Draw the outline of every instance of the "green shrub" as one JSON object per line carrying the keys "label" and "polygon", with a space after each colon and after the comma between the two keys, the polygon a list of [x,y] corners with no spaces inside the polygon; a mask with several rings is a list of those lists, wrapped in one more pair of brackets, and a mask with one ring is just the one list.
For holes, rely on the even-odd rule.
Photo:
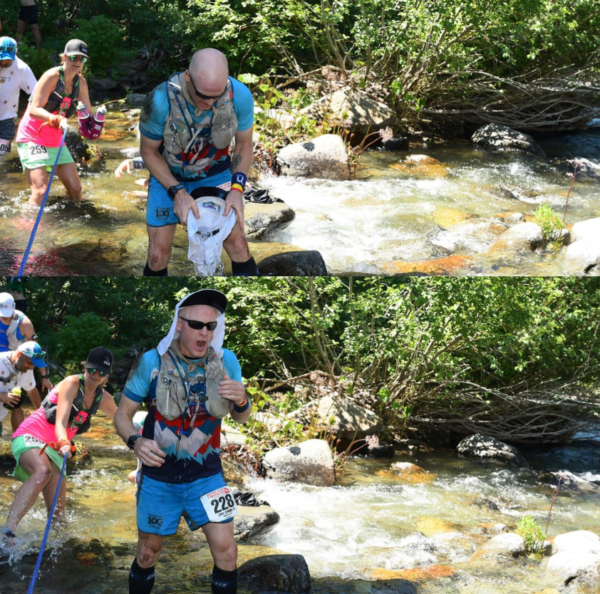
{"label": "green shrub", "polygon": [[119,57],[123,41],[123,37],[120,26],[116,24],[104,15],[98,15],[89,20],[78,20],[76,28],[72,32],[72,37],[82,39],[88,46],[90,60],[88,64],[89,70],[95,75],[102,75],[106,69],[116,65]]}
{"label": "green shrub", "polygon": [[543,543],[545,540],[545,536],[541,528],[529,514],[520,519],[517,525],[516,533],[522,537],[525,545],[525,549],[528,554],[538,554],[541,552]]}
{"label": "green shrub", "polygon": [[558,244],[562,243],[562,236],[560,232],[563,228],[563,224],[559,217],[548,204],[541,204],[536,211],[534,221],[541,229],[545,241],[552,241]]}
{"label": "green shrub", "polygon": [[38,80],[43,73],[54,66],[53,55],[52,51],[43,47],[38,51],[24,39],[19,43],[18,50],[18,57],[30,67],[36,77]]}

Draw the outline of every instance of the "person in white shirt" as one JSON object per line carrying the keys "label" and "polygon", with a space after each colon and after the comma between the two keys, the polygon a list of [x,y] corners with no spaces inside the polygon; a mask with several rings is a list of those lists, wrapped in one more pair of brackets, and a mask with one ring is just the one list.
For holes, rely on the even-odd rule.
{"label": "person in white shirt", "polygon": [[0,157],[10,152],[12,140],[16,132],[15,119],[17,115],[19,96],[21,90],[30,95],[36,85],[37,81],[30,67],[17,56],[17,43],[14,39],[5,36],[0,38],[0,83],[2,91],[2,99],[0,103]]}

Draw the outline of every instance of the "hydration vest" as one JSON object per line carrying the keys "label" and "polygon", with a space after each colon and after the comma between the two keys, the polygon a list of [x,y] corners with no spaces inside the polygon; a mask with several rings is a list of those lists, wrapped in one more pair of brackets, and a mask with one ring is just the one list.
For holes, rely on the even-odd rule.
{"label": "hydration vest", "polygon": [[[233,104],[233,90],[231,80],[227,80],[225,92],[211,107],[211,112],[199,123],[194,123],[181,87],[187,84],[183,72],[172,76],[166,84],[169,103],[169,114],[166,119],[163,132],[162,155],[172,171],[183,175],[184,171],[189,175],[196,175],[208,169],[213,161],[228,153],[228,148],[232,142],[238,127],[238,123]],[[215,155],[213,148],[221,151],[221,155]],[[209,134],[202,135],[203,131],[209,129]]]}
{"label": "hydration vest", "polygon": [[190,380],[187,379],[184,367],[186,362],[181,362],[175,353],[170,349],[160,357],[160,369],[157,379],[154,402],[159,413],[166,419],[171,421],[183,417],[188,414],[195,416],[198,406],[204,404],[209,415],[218,418],[223,418],[229,411],[229,401],[221,397],[218,391],[220,382],[225,378],[226,371],[222,359],[217,356],[210,346],[205,364],[198,367],[204,367],[205,375],[198,375]]}
{"label": "hydration vest", "polygon": [[[91,408],[81,411],[84,401],[85,392],[84,383],[84,375],[78,375],[79,385],[78,391],[71,408],[68,421],[70,429],[77,427],[79,422],[81,423],[77,430],[77,434],[85,433],[89,430],[92,416],[96,413],[100,405],[103,395],[103,386],[98,386]],[[45,416],[48,423],[55,426],[58,402],[53,402],[49,399],[52,392],[41,402],[45,412]],[[82,413],[87,413],[87,417],[83,421],[77,417]]]}
{"label": "hydration vest", "polygon": [[17,339],[17,332],[25,314],[17,310],[14,310],[11,321],[8,326],[5,332],[7,336],[8,342],[8,347],[10,351],[16,351],[19,345],[27,341],[25,337],[21,339]]}
{"label": "hydration vest", "polygon": [[[64,71],[62,67],[58,68],[59,79],[54,90],[51,94],[44,108],[47,111],[53,114],[60,114],[69,119],[75,113],[79,95],[79,75],[76,74],[73,81],[73,86],[70,98],[65,98],[65,90],[66,86],[64,78]],[[71,102],[67,105],[62,103],[65,99],[69,99]]]}

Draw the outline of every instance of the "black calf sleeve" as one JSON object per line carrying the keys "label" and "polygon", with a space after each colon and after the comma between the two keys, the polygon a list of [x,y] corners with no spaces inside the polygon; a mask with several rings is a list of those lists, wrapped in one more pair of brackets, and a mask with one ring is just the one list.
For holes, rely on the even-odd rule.
{"label": "black calf sleeve", "polygon": [[156,271],[152,270],[149,266],[148,262],[147,262],[144,268],[143,272],[143,276],[168,276],[168,266],[163,269]]}
{"label": "black calf sleeve", "polygon": [[154,585],[155,577],[155,567],[145,568],[140,567],[137,562],[137,558],[135,558],[131,567],[129,575],[129,594],[150,594]]}
{"label": "black calf sleeve", "polygon": [[213,594],[237,594],[237,569],[230,571],[226,571],[219,568],[215,565],[213,568],[211,579],[211,588]]}
{"label": "black calf sleeve", "polygon": [[232,272],[233,276],[259,276],[259,272],[255,261],[253,257],[245,262],[236,262],[232,261]]}

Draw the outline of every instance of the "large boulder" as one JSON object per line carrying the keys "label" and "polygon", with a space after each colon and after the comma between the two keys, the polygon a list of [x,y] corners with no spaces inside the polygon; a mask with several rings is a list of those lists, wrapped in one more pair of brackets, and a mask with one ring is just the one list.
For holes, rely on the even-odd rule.
{"label": "large boulder", "polygon": [[327,396],[310,402],[288,416],[306,424],[312,424],[316,431],[329,431],[342,441],[342,448],[354,440],[363,439],[369,435],[375,435],[383,431],[383,421],[377,414],[352,400],[333,396]]}
{"label": "large boulder", "polygon": [[264,456],[263,463],[267,477],[280,481],[297,482],[319,486],[332,486],[335,481],[334,458],[327,441],[316,439],[312,439],[294,446],[277,448],[269,452]]}
{"label": "large boulder", "polygon": [[359,91],[354,91],[344,88],[325,96],[309,106],[301,110],[301,114],[314,119],[321,119],[326,116],[330,123],[336,123],[343,126],[352,134],[364,135],[375,132],[387,127],[394,127],[399,123],[394,110]]}
{"label": "large boulder", "polygon": [[573,582],[579,582],[593,587],[595,592],[600,589],[600,537],[592,532],[580,530],[559,535],[554,539],[553,547],[554,553],[548,561],[546,569],[547,573],[562,585],[574,586]]}
{"label": "large boulder", "polygon": [[576,177],[577,181],[600,181],[600,164],[596,163],[585,158],[576,158],[569,161],[571,165],[571,173],[573,173],[576,167]]}
{"label": "large boulder", "polygon": [[531,252],[543,245],[544,240],[541,228],[536,223],[526,222],[514,225],[500,235],[490,248],[490,252],[508,251],[519,252]]}
{"label": "large boulder", "polygon": [[600,217],[582,221],[574,224],[571,233],[571,243],[568,247],[565,254],[565,270],[568,274],[579,275],[596,276],[600,275]]}
{"label": "large boulder", "polygon": [[266,587],[280,592],[299,593],[307,592],[311,589],[309,569],[303,555],[269,555],[249,560],[237,569],[240,582],[256,591],[264,592]]}
{"label": "large boulder", "polygon": [[244,220],[244,224],[246,236],[250,239],[258,240],[262,239],[270,232],[286,228],[295,219],[295,213],[293,209],[284,203],[279,202],[268,204],[250,202],[245,205]]}
{"label": "large boulder", "polygon": [[258,264],[259,271],[262,276],[328,276],[328,271],[325,262],[320,252],[313,250],[308,250],[304,251],[292,251],[276,254],[263,259]]}
{"label": "large boulder", "polygon": [[278,152],[277,159],[282,174],[284,175],[335,180],[348,180],[350,175],[349,159],[346,147],[341,137],[334,134],[328,134],[317,137],[310,141],[288,145]]}
{"label": "large boulder", "polygon": [[492,437],[480,434],[474,434],[464,439],[458,444],[457,448],[458,456],[478,459],[484,461],[489,461],[499,463],[518,468],[522,467],[529,468],[528,463],[516,447],[504,443]]}
{"label": "large boulder", "polygon": [[560,490],[575,493],[591,495],[596,495],[600,494],[600,486],[592,482],[579,477],[568,470],[560,470],[556,472],[548,472],[538,475],[538,479],[545,483],[549,483],[556,489],[560,480]]}
{"label": "large boulder", "polygon": [[238,514],[234,520],[234,533],[237,540],[244,541],[260,534],[265,534],[271,530],[279,521],[279,516],[269,505],[251,506],[244,506],[238,505]]}
{"label": "large boulder", "polygon": [[530,136],[505,126],[497,124],[489,124],[478,129],[472,136],[472,142],[485,148],[497,151],[516,151],[541,157],[545,157],[545,153],[534,139]]}

